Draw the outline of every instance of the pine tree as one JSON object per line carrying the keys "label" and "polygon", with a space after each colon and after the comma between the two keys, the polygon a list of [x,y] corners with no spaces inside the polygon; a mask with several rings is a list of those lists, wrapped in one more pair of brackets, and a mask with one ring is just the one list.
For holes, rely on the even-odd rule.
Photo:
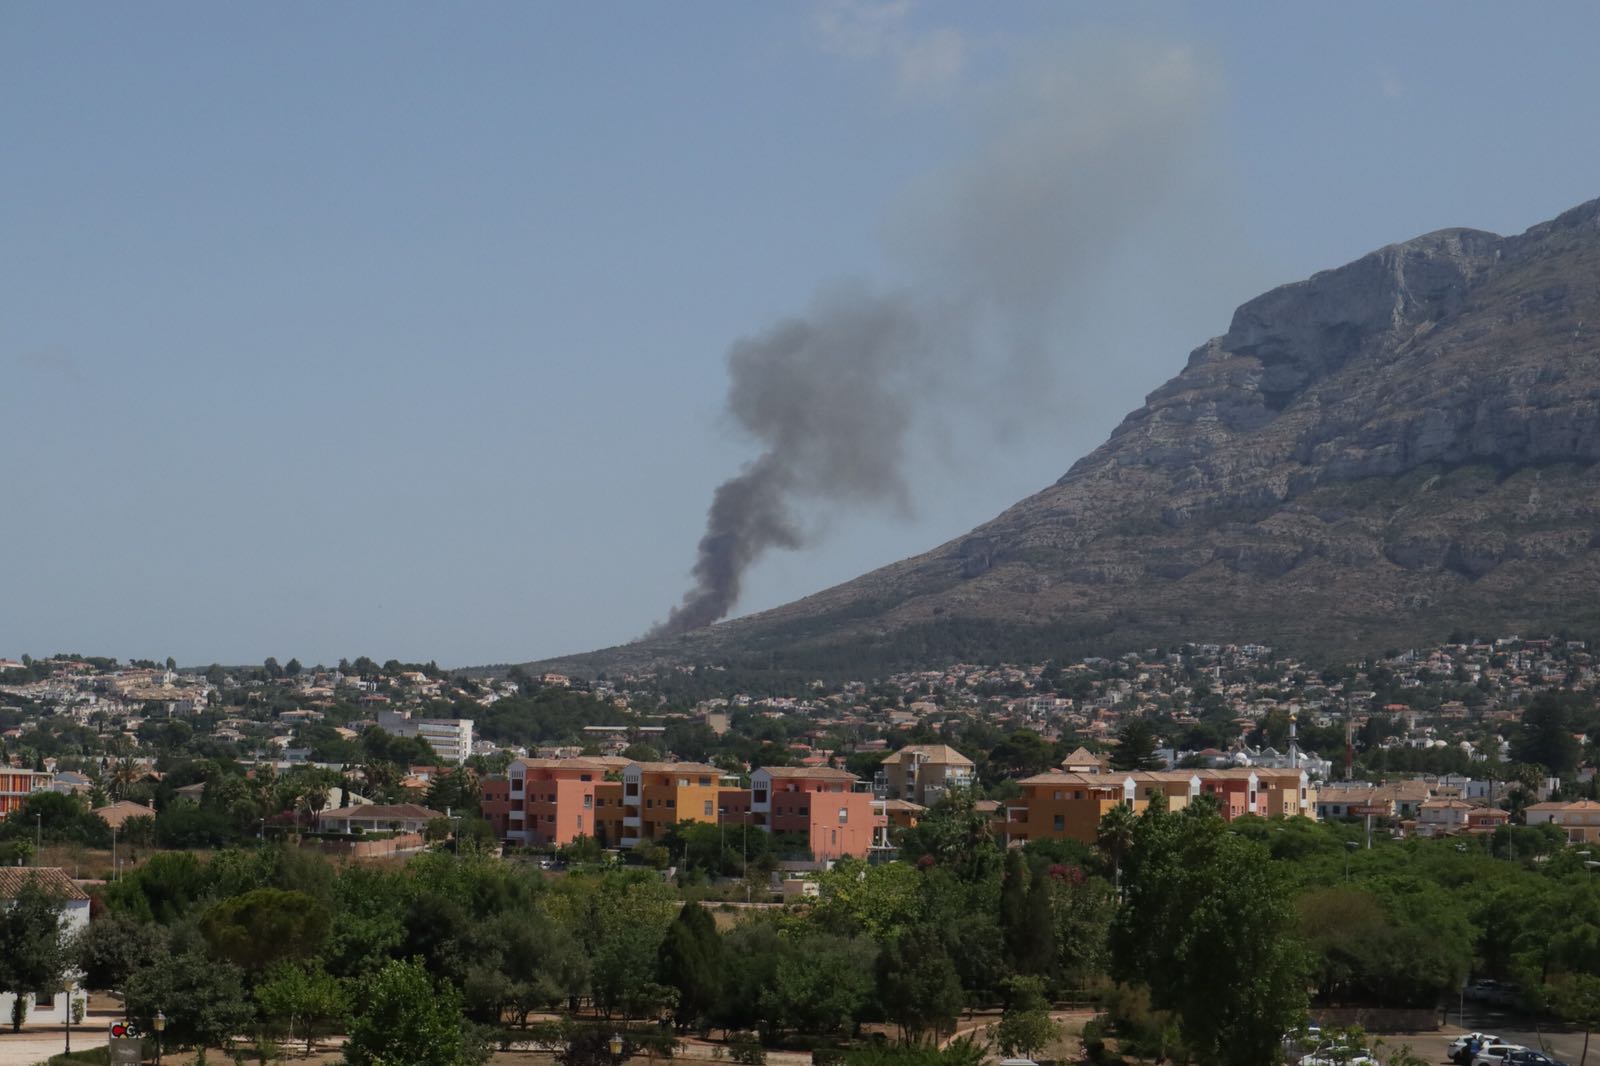
{"label": "pine tree", "polygon": [[907,1043],[920,1044],[925,1037],[931,1037],[935,1045],[944,1033],[953,1031],[962,1006],[962,990],[955,966],[935,931],[926,927],[911,927],[902,931],[881,954],[878,961],[878,984],[881,1000],[888,1017],[898,1025]]}
{"label": "pine tree", "polygon": [[1025,952],[1028,933],[1026,922],[1026,903],[1027,897],[1026,870],[1020,849],[1008,849],[1004,860],[999,907],[999,920],[1008,953],[1012,961],[1018,958]]}
{"label": "pine tree", "polygon": [[1046,870],[1041,864],[1032,871],[1024,912],[1025,937],[1021,951],[1015,955],[1016,967],[1019,973],[1047,976],[1052,968],[1055,954],[1051,880]]}
{"label": "pine tree", "polygon": [[658,953],[657,979],[659,983],[677,991],[676,1020],[680,1028],[704,1025],[717,1005],[722,989],[722,944],[712,916],[699,903],[691,902],[685,904],[669,927]]}

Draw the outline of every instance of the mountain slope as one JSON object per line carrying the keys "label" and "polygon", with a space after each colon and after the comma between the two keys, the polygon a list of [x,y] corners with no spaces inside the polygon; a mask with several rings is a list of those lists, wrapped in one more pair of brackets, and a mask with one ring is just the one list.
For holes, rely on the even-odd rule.
{"label": "mountain slope", "polygon": [[1022,657],[1175,640],[1255,640],[1312,651],[1350,651],[1437,638],[1454,628],[1494,631],[1593,623],[1600,567],[1600,205],[1599,199],[1514,237],[1450,229],[1395,245],[1256,298],[1237,310],[1228,331],[1192,352],[1186,366],[1056,483],[955,541],[782,607],[672,640],[646,642],[554,662],[579,673],[668,662],[719,660],[765,666],[868,668],[972,656]]}

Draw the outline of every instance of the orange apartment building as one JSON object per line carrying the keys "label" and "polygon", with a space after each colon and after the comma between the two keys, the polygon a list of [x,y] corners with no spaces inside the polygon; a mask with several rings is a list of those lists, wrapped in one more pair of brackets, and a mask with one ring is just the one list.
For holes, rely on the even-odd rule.
{"label": "orange apartment building", "polygon": [[722,771],[713,765],[685,762],[632,762],[623,769],[621,787],[622,816],[621,835],[614,841],[624,847],[631,847],[664,834],[670,826],[679,822],[700,821],[717,824]]}
{"label": "orange apartment building", "polygon": [[1283,769],[1255,768],[1255,772],[1262,790],[1266,797],[1267,817],[1286,817],[1305,816],[1314,819],[1316,814],[1317,794],[1304,770],[1287,768]]}
{"label": "orange apartment building", "polygon": [[1141,813],[1158,792],[1165,798],[1169,810],[1181,810],[1202,794],[1213,797],[1225,821],[1252,814],[1262,817],[1303,815],[1315,818],[1315,805],[1303,770],[1261,771],[1247,769],[1114,772],[1089,774],[1069,772],[1057,769],[1021,780],[1022,795],[1007,804],[1004,823],[1007,843],[1046,839],[1073,839],[1092,844],[1102,818],[1119,803]]}
{"label": "orange apartment building", "polygon": [[865,859],[878,838],[877,830],[884,818],[875,811],[875,799],[854,774],[841,770],[822,767],[759,768],[751,774],[750,821],[770,833],[791,833],[806,836],[814,860],[823,861],[849,856]]}
{"label": "orange apartment building", "polygon": [[1084,774],[1053,770],[1018,781],[1023,794],[1006,805],[1005,833],[1007,843],[1052,839],[1071,839],[1093,843],[1101,821],[1110,810],[1121,804],[1134,802],[1130,793],[1131,779],[1115,774]]}
{"label": "orange apartment building", "polygon": [[47,790],[53,786],[54,776],[49,773],[0,766],[0,820],[4,819],[10,812],[21,807],[29,795],[35,792]]}
{"label": "orange apartment building", "polygon": [[518,759],[510,765],[506,775],[483,781],[481,809],[499,839],[511,845],[562,846],[591,835],[605,846],[633,847],[663,835],[676,822],[749,825],[771,832],[803,835],[814,858],[824,861],[845,856],[865,857],[881,836],[885,820],[878,802],[853,773],[827,768],[773,768],[754,771],[751,789],[724,788],[722,770],[698,763],[639,763],[620,758],[578,758],[570,759]]}

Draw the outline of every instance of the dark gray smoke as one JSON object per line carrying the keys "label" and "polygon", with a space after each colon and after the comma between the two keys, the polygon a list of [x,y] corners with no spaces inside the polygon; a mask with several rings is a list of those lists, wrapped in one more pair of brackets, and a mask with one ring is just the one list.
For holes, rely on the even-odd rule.
{"label": "dark gray smoke", "polygon": [[732,345],[727,411],[764,451],[715,492],[693,570],[695,585],[652,635],[670,635],[712,624],[735,608],[747,569],[771,548],[796,549],[808,542],[795,508],[800,502],[910,510],[907,459],[917,424],[931,412],[993,415],[993,400],[1003,392],[1016,409],[1045,393],[1054,362],[1071,354],[1050,349],[1079,282],[1122,236],[1165,197],[1215,100],[1213,80],[1190,50],[1100,39],[1038,57],[980,111],[984,128],[995,131],[971,158],[913,190],[888,227],[888,246],[908,267],[911,284],[892,294],[858,284],[833,286],[815,298],[809,311]]}

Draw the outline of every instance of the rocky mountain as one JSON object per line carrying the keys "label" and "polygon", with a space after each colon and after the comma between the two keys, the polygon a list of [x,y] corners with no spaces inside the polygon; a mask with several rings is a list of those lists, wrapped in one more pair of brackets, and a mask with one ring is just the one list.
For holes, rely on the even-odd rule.
{"label": "rocky mountain", "polygon": [[1264,294],[1238,308],[1226,333],[1191,352],[1185,367],[1054,484],[957,540],[780,608],[671,640],[643,642],[558,663],[577,672],[661,662],[722,661],[769,667],[866,669],[975,656],[1030,657],[1185,640],[1251,640],[1318,653],[1359,652],[1441,638],[1453,629],[1494,632],[1595,626],[1600,578],[1600,203],[1598,199],[1511,238],[1463,228],[1427,234]]}

